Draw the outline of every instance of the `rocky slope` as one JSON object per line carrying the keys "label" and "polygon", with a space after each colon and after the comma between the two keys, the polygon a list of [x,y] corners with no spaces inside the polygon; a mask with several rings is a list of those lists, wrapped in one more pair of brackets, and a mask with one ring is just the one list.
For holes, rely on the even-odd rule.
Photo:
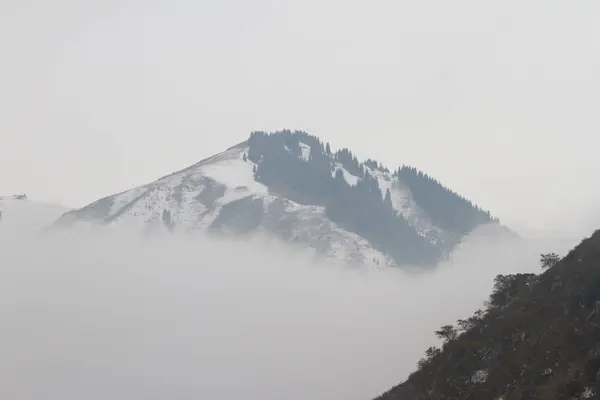
{"label": "rocky slope", "polygon": [[65,226],[84,223],[97,225],[114,224],[137,224],[141,229],[202,230],[222,234],[247,234],[262,232],[312,249],[319,255],[345,263],[376,266],[415,265],[430,265],[449,252],[466,233],[483,224],[497,222],[491,215],[444,187],[432,178],[414,168],[404,167],[392,172],[374,160],[359,162],[347,148],[333,153],[329,145],[303,132],[282,131],[272,134],[254,132],[247,141],[187,168],[140,187],[101,199],[83,208],[64,215],[54,226]]}
{"label": "rocky slope", "polygon": [[496,279],[495,286],[484,311],[479,311],[471,317],[443,327],[435,334],[445,341],[442,347],[428,349],[418,368],[406,381],[376,399],[381,400],[464,399],[498,400],[529,399],[600,399],[600,231],[596,231],[561,259],[550,254],[542,257],[542,265],[548,267],[541,275],[531,274],[499,275]]}

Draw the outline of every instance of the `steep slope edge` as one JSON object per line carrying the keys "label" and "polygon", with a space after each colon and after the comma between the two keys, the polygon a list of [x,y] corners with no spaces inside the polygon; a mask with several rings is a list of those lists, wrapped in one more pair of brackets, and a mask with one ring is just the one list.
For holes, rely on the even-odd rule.
{"label": "steep slope edge", "polygon": [[[381,400],[464,399],[541,399],[600,399],[600,231],[596,231],[591,237],[584,240],[564,257],[540,275],[530,274],[498,275],[485,311],[479,311],[467,320],[459,320],[457,326],[447,325],[435,333],[445,341],[442,348],[430,348],[418,365],[418,369],[403,383],[377,398]],[[548,257],[543,258],[543,263],[548,263]]]}

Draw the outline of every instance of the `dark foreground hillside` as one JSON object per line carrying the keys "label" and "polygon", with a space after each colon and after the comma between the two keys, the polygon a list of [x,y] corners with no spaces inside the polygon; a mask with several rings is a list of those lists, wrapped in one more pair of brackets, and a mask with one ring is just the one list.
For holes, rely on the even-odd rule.
{"label": "dark foreground hillside", "polygon": [[496,400],[531,399],[600,399],[600,229],[581,243],[560,261],[546,258],[542,264],[550,267],[540,275],[531,274],[499,275],[485,311],[480,311],[467,320],[459,320],[456,326],[444,326],[435,334],[444,340],[443,349],[429,348],[413,374],[403,383],[380,396],[377,400],[462,399]]}

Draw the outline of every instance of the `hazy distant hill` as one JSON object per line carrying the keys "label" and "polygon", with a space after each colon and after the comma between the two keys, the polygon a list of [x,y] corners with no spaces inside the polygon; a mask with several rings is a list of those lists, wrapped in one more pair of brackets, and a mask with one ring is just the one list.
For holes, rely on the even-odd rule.
{"label": "hazy distant hill", "polygon": [[52,223],[64,213],[70,210],[59,205],[51,204],[29,200],[25,195],[12,195],[10,196],[0,196],[0,229],[4,229],[12,233],[21,232],[26,232],[39,230]]}

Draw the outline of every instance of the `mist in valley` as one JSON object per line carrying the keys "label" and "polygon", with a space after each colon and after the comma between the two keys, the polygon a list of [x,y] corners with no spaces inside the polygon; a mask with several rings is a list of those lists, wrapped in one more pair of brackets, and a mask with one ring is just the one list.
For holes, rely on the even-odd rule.
{"label": "mist in valley", "polygon": [[239,399],[369,399],[393,386],[412,371],[428,346],[439,344],[432,332],[442,325],[470,316],[488,296],[496,274],[539,270],[539,253],[573,246],[577,242],[530,240],[492,233],[484,228],[472,234],[450,257],[431,272],[416,273],[395,269],[368,270],[328,265],[295,248],[260,236],[249,239],[218,239],[201,236],[164,235],[143,238],[122,228],[97,231],[63,230],[42,235],[29,232],[16,235],[14,229],[0,229],[0,314],[4,318],[0,338],[0,397],[15,399],[51,398],[70,399]]}

